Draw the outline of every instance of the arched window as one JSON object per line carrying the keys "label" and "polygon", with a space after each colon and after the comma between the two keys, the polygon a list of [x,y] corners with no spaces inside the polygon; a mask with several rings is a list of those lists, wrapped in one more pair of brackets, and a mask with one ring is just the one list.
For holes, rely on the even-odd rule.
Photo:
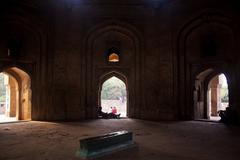
{"label": "arched window", "polygon": [[111,62],[119,62],[119,58],[118,54],[114,53],[111,53],[109,56],[108,61]]}
{"label": "arched window", "polygon": [[115,63],[120,61],[120,53],[118,49],[114,47],[113,47],[109,49],[108,52],[108,62],[112,62]]}

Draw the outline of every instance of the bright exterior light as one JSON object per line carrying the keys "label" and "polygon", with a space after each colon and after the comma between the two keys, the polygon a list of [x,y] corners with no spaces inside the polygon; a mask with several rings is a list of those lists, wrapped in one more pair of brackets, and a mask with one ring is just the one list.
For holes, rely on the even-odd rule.
{"label": "bright exterior light", "polygon": [[119,62],[119,58],[118,54],[114,53],[111,53],[109,56],[109,60],[107,61],[112,62]]}

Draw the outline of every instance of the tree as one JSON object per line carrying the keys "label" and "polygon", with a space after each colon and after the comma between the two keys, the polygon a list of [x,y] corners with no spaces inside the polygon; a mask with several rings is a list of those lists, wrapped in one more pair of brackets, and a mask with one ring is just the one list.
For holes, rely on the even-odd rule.
{"label": "tree", "polygon": [[126,86],[124,82],[119,79],[115,77],[111,77],[111,78],[104,82],[102,86],[101,97],[101,99],[108,100],[118,100],[120,98],[124,99],[122,98],[126,97]]}
{"label": "tree", "polygon": [[5,102],[6,96],[6,86],[4,84],[4,74],[2,73],[0,73],[0,102]]}
{"label": "tree", "polygon": [[224,102],[228,102],[229,101],[228,88],[227,87],[223,87],[222,89],[221,87],[220,93],[221,101]]}

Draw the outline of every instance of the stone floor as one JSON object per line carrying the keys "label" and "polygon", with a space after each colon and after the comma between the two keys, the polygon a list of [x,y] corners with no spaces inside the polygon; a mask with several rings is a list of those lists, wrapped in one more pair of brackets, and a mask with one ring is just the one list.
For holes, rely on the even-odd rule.
{"label": "stone floor", "polygon": [[240,160],[240,127],[228,126],[215,122],[188,121],[186,122],[152,122],[132,119],[112,120],[98,120],[79,122],[66,122],[62,123],[40,122],[33,121],[29,122],[24,122],[4,124],[0,124],[0,160],[77,160],[81,158],[75,158],[75,153],[79,145],[78,139],[104,134],[112,131],[125,130],[133,131],[134,135],[134,141],[138,144],[138,148],[120,152],[114,154],[100,159],[105,160],[225,160]]}

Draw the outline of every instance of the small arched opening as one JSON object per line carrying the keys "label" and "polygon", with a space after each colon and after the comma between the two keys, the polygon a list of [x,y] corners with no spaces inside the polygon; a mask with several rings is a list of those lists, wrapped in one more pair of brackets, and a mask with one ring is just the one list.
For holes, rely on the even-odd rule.
{"label": "small arched opening", "polygon": [[108,61],[111,62],[119,62],[119,58],[118,54],[114,53],[111,53],[109,56]]}
{"label": "small arched opening", "polygon": [[114,47],[113,47],[109,49],[107,54],[108,56],[108,62],[113,63],[119,62],[120,60],[120,53],[119,49],[118,49]]}

